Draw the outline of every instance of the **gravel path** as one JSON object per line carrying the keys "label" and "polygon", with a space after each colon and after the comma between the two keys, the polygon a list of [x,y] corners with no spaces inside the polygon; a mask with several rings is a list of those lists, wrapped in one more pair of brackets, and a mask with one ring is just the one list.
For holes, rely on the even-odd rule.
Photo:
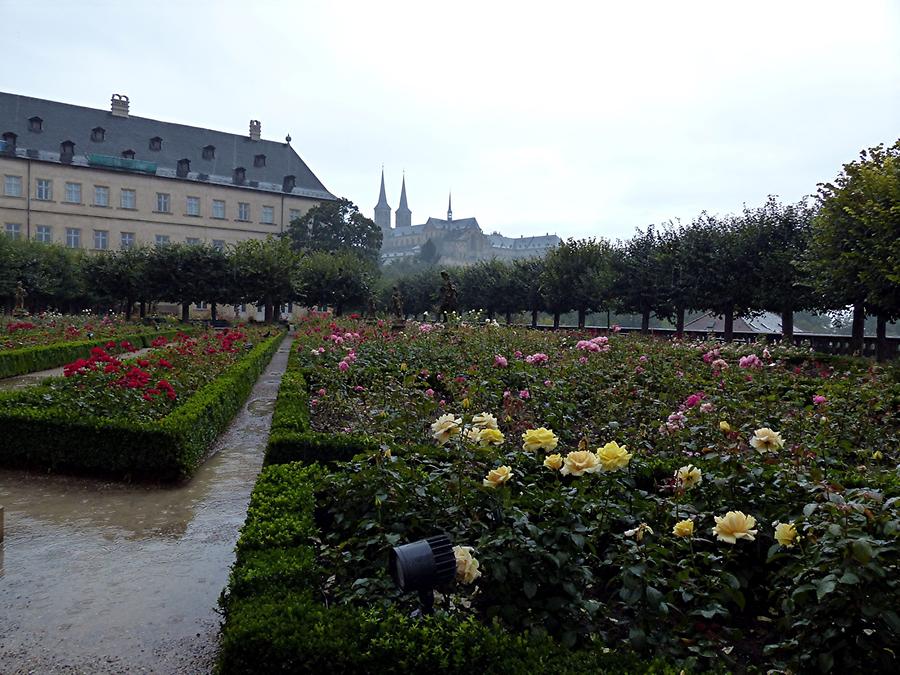
{"label": "gravel path", "polygon": [[290,342],[286,339],[251,393],[247,403],[217,443],[214,453],[190,482],[173,487],[134,486],[75,478],[0,470],[0,503],[6,507],[6,540],[0,544],[0,673],[210,673],[215,659],[220,618],[215,607],[234,559],[233,549],[262,460],[276,394],[286,364]]}

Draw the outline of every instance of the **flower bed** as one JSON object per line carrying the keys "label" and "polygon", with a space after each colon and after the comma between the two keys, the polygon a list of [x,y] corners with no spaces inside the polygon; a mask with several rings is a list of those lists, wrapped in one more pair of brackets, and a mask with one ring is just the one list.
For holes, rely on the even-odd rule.
{"label": "flower bed", "polygon": [[56,378],[43,385],[0,395],[0,418],[6,441],[0,456],[2,465],[95,473],[139,479],[173,480],[191,476],[211,445],[243,403],[258,376],[276,350],[284,334],[264,339],[260,329],[242,332],[206,333],[196,338],[182,335],[172,343],[161,337],[154,341],[155,349],[144,357],[124,361],[97,347],[87,359],[79,359],[64,368],[65,378]]}
{"label": "flower bed", "polygon": [[[362,657],[346,666],[398,663],[462,669],[466,657],[480,665],[484,641],[510,649],[507,639],[553,653],[560,645],[590,664],[608,648],[651,653],[690,668],[735,668],[749,661],[767,669],[896,671],[900,636],[900,529],[897,449],[900,444],[900,387],[896,372],[851,359],[823,361],[794,348],[662,343],[636,337],[553,334],[495,329],[411,330],[397,336],[371,327],[308,322],[289,370],[292,386],[278,402],[268,462],[292,459],[322,462],[321,468],[271,467],[257,488],[225,604],[224,669],[267,654],[271,664],[320,658],[315,636],[331,627]],[[457,545],[458,581],[440,590],[434,618],[419,622],[402,619],[418,605],[415,596],[398,592],[386,570],[390,547],[443,532]],[[447,663],[431,657],[442,639]],[[288,627],[269,634],[274,619]]]}

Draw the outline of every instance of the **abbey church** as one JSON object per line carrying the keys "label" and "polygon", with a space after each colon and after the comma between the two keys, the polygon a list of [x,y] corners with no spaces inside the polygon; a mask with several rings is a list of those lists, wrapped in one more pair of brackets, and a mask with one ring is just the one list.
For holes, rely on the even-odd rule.
{"label": "abbey church", "polygon": [[544,236],[511,238],[495,232],[486,236],[475,217],[453,219],[452,203],[449,199],[446,219],[429,217],[425,223],[412,225],[412,213],[408,205],[404,175],[402,183],[399,206],[394,214],[394,225],[391,224],[391,208],[387,202],[383,170],[379,198],[374,210],[374,221],[381,228],[383,235],[381,259],[384,265],[406,257],[420,256],[424,247],[430,240],[441,263],[447,265],[468,265],[482,260],[539,257],[561,242],[558,236],[549,234]]}

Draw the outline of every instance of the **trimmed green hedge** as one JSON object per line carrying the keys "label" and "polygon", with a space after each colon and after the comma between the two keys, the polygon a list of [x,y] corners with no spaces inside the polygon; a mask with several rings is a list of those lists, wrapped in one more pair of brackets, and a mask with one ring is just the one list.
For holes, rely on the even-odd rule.
{"label": "trimmed green hedge", "polygon": [[260,343],[219,377],[199,390],[171,413],[157,423],[137,424],[108,419],[94,420],[79,417],[76,410],[64,418],[54,411],[35,409],[2,410],[3,399],[17,396],[18,392],[0,393],[0,426],[3,430],[4,446],[0,453],[0,465],[94,474],[140,480],[176,480],[190,477],[199,465],[215,440],[242,406],[259,376],[269,362],[284,337],[283,332]]}
{"label": "trimmed green hedge", "polygon": [[295,348],[290,355],[286,372],[282,380],[277,399],[265,459],[265,465],[288,463],[293,461],[322,462],[346,461],[360,453],[372,453],[378,449],[378,443],[369,437],[346,434],[327,434],[310,431],[308,383],[300,362],[300,353]]}
{"label": "trimmed green hedge", "polygon": [[237,548],[237,559],[221,601],[225,616],[218,669],[221,674],[257,672],[274,673],[316,672],[321,673],[407,673],[419,670],[470,675],[474,672],[530,675],[537,672],[571,673],[598,672],[633,673],[674,673],[678,670],[659,661],[646,661],[628,651],[597,644],[574,650],[563,647],[550,638],[508,633],[497,625],[483,625],[474,618],[462,619],[434,616],[413,620],[391,609],[365,609],[349,606],[324,606],[317,589],[327,572],[317,567],[312,540],[318,533],[314,519],[316,466],[293,463],[266,467],[260,475]]}
{"label": "trimmed green hedge", "polygon": [[[91,348],[105,346],[111,338],[95,340],[84,340],[0,351],[0,379],[60,367],[79,358],[88,358]],[[116,340],[117,343],[126,340],[139,347],[149,347],[153,340],[161,336],[171,339],[181,332],[192,332],[179,329],[122,336]]]}

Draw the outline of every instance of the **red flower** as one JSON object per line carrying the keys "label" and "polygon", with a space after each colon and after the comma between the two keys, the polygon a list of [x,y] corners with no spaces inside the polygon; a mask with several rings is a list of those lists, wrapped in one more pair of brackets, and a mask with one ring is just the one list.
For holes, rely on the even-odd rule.
{"label": "red flower", "polygon": [[158,347],[165,346],[168,342],[167,338],[163,336],[159,336],[151,342],[151,346]]}
{"label": "red flower", "polygon": [[165,359],[164,358],[160,358],[158,362],[158,365],[163,368],[170,369],[173,367],[171,363]]}
{"label": "red flower", "polygon": [[150,366],[150,361],[145,359],[139,359],[138,358],[137,363],[140,367],[145,368]]}

